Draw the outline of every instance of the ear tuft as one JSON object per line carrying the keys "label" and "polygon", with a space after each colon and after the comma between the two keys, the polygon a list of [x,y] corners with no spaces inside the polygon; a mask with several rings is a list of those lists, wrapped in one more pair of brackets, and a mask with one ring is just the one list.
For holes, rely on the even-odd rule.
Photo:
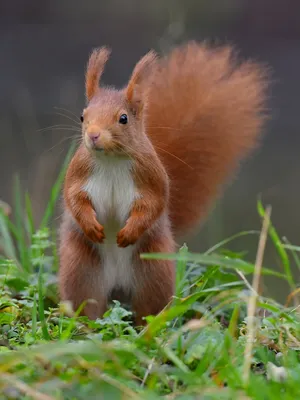
{"label": "ear tuft", "polygon": [[99,81],[104,70],[104,67],[111,53],[110,49],[106,47],[102,47],[97,49],[94,49],[89,59],[87,66],[85,81],[86,91],[86,97],[89,102],[93,96],[94,96],[99,87]]}
{"label": "ear tuft", "polygon": [[152,72],[157,58],[157,54],[152,50],[143,57],[140,60],[136,65],[134,69],[126,89],[126,97],[128,102],[135,105],[139,108],[139,106],[142,101],[142,94],[140,89],[139,91],[141,85],[144,80],[148,78],[149,74]]}

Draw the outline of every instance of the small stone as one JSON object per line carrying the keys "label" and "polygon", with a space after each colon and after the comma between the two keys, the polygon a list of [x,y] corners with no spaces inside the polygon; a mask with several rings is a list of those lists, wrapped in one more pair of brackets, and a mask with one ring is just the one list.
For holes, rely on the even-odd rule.
{"label": "small stone", "polygon": [[268,362],[267,367],[267,376],[268,380],[271,380],[275,382],[284,382],[287,378],[287,369],[281,366],[279,367],[274,364],[270,362]]}

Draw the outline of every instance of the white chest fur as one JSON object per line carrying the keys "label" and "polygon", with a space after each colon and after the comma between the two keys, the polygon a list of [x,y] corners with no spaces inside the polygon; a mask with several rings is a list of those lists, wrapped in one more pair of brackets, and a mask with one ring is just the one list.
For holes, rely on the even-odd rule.
{"label": "white chest fur", "polygon": [[108,156],[103,156],[98,161],[92,174],[85,185],[84,190],[88,192],[95,209],[99,223],[104,227],[104,231],[106,238],[104,244],[99,244],[99,248],[102,265],[101,268],[102,274],[103,288],[108,295],[115,288],[122,288],[125,292],[134,289],[134,281],[132,261],[134,246],[130,246],[126,248],[119,248],[116,243],[116,238],[118,231],[124,227],[132,205],[137,196],[137,192],[133,181],[131,169],[132,165],[130,160],[112,158]]}

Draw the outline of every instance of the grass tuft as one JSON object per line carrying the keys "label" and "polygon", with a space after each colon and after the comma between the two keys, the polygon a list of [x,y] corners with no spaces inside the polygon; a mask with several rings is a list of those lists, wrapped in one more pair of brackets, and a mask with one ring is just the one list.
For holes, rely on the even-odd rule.
{"label": "grass tuft", "polygon": [[[173,259],[177,263],[176,291],[172,303],[156,317],[148,316],[148,326],[142,329],[133,328],[131,312],[115,300],[102,319],[91,321],[71,310],[68,303],[60,304],[57,297],[57,276],[58,261],[54,230],[50,226],[63,179],[68,159],[54,186],[40,227],[35,225],[33,209],[28,192],[23,198],[19,179],[15,184],[15,204],[12,208],[12,218],[0,210],[0,386],[1,398],[8,399],[161,399],[272,399],[277,398],[292,399],[300,397],[299,374],[300,329],[298,281],[292,272],[292,262],[299,263],[300,246],[294,246],[285,239],[281,239],[271,222],[269,209],[258,203],[258,212],[265,222],[261,233],[253,231],[239,233],[217,244],[202,254],[190,253],[186,244],[175,254],[144,254],[143,258]],[[263,275],[275,276],[279,282],[288,282],[291,290],[285,305],[263,296],[258,286]],[[223,248],[240,237],[254,234],[260,238],[257,260],[253,264],[242,255]],[[262,256],[267,235],[275,246],[283,267],[281,273],[262,265]]]}

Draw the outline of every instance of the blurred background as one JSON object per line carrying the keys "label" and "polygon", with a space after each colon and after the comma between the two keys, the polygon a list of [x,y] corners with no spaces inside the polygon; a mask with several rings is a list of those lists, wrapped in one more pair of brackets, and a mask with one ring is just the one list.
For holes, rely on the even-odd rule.
{"label": "blurred background", "polygon": [[[14,175],[19,173],[23,190],[28,190],[33,200],[36,224],[40,221],[51,190],[71,141],[72,129],[45,128],[60,124],[75,125],[72,119],[80,116],[84,103],[84,75],[85,67],[91,48],[106,44],[114,50],[103,77],[106,84],[124,85],[136,61],[151,48],[161,52],[167,51],[171,46],[189,39],[208,40],[214,43],[233,43],[240,51],[241,56],[268,63],[272,69],[273,84],[269,103],[272,119],[267,126],[262,147],[243,167],[213,211],[199,234],[187,242],[193,251],[204,250],[229,236],[242,231],[260,229],[261,222],[256,209],[257,198],[261,196],[263,203],[272,205],[272,219],[281,236],[285,236],[294,244],[299,244],[300,220],[297,213],[300,200],[300,191],[298,184],[300,177],[300,126],[298,97],[300,92],[300,2],[296,0],[227,0],[143,1],[135,0],[85,1],[71,0],[44,2],[36,0],[15,0],[10,2],[2,1],[0,7],[0,152],[1,190],[0,199],[13,206],[12,188]],[[251,261],[255,259],[258,237],[249,235],[232,242],[229,247],[236,251],[248,250],[247,258]],[[267,285],[267,293],[283,297],[286,291],[281,281],[269,279]],[[271,242],[267,247],[265,265],[278,270],[282,267],[276,257]],[[58,205],[56,223],[62,210]],[[67,109],[75,115],[57,108]]]}

